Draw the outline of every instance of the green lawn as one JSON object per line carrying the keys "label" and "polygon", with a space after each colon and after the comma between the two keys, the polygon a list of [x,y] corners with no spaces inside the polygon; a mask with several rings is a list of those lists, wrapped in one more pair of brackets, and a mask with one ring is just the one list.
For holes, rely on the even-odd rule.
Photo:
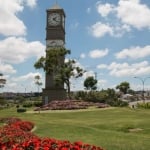
{"label": "green lawn", "polygon": [[[97,146],[101,146],[107,150],[148,150],[150,147],[150,110],[139,109],[121,108],[114,108],[110,109],[93,109],[86,111],[53,111],[55,112],[50,111],[47,113],[16,113],[16,109],[10,109],[0,110],[0,117],[18,117],[22,119],[34,122],[36,126],[34,133],[42,137],[49,137],[63,140],[78,141],[82,141],[85,143],[93,144]],[[137,129],[134,131],[129,133],[129,129]]]}

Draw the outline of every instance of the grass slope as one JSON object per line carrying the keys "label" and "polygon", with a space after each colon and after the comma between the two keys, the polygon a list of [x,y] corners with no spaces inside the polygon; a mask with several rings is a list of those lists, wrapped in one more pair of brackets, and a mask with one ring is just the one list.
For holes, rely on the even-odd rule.
{"label": "grass slope", "polygon": [[[86,111],[53,111],[55,112],[50,111],[47,113],[16,113],[16,108],[10,109],[0,110],[0,117],[18,117],[22,119],[34,122],[36,126],[35,134],[36,134],[42,137],[49,137],[63,140],[78,141],[82,141],[85,143],[93,144],[98,146],[102,146],[104,148],[108,150],[148,150],[150,147],[150,117],[149,119],[150,114],[150,110],[136,109],[125,108],[103,109],[94,109]],[[129,129],[142,129],[140,130],[134,130],[134,132],[129,132]]]}

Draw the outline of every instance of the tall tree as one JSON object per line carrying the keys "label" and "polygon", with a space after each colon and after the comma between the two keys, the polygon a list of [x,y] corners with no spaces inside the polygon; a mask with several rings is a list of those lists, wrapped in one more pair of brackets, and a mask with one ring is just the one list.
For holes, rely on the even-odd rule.
{"label": "tall tree", "polygon": [[88,77],[87,77],[84,82],[84,86],[86,90],[96,90],[97,88],[97,79],[93,79],[95,78],[92,76]]}
{"label": "tall tree", "polygon": [[77,78],[82,76],[84,72],[84,70],[77,66],[76,65],[76,61],[74,60],[69,60],[65,62],[59,62],[63,59],[60,59],[60,57],[65,58],[65,55],[70,54],[70,51],[65,49],[66,48],[55,48],[55,49],[47,51],[47,57],[41,57],[34,65],[35,68],[38,69],[43,68],[46,73],[50,74],[54,72],[56,73],[55,80],[57,85],[58,85],[63,82],[64,83],[66,84],[68,96],[70,99],[70,81],[71,77]]}
{"label": "tall tree", "polygon": [[34,79],[35,79],[35,84],[36,84],[38,88],[38,92],[39,94],[39,89],[41,85],[42,87],[41,77],[38,75],[36,75]]}
{"label": "tall tree", "polygon": [[6,83],[6,79],[3,78],[3,74],[1,72],[0,74],[0,88],[3,88]]}
{"label": "tall tree", "polygon": [[[48,74],[55,73],[53,72],[58,72],[59,68],[63,65],[63,59],[60,59],[60,57],[64,58],[67,54],[70,54],[70,50],[66,50],[65,48],[61,47],[59,48],[55,48],[48,50],[47,49],[47,53],[46,57],[41,56],[43,57],[39,58],[37,62],[35,62],[34,67],[37,69],[42,69]],[[62,62],[60,62],[61,60]]]}
{"label": "tall tree", "polygon": [[69,60],[63,64],[58,73],[58,74],[55,79],[57,84],[64,82],[66,85],[68,96],[70,98],[71,98],[70,91],[70,80],[73,76],[73,78],[78,78],[82,76],[85,71],[81,68],[78,66],[76,66],[76,61],[74,60]]}
{"label": "tall tree", "polygon": [[121,82],[120,84],[116,86],[116,89],[118,89],[125,94],[127,93],[128,89],[130,89],[130,84],[129,83],[125,81],[126,82]]}

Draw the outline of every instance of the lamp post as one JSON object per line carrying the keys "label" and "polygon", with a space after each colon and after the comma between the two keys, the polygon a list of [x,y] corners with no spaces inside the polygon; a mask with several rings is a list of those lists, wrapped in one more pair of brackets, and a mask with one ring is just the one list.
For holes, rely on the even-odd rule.
{"label": "lamp post", "polygon": [[142,82],[143,90],[142,89],[143,102],[145,103],[144,90],[145,81],[149,78],[150,78],[150,77],[143,78],[139,77],[133,77],[138,79]]}

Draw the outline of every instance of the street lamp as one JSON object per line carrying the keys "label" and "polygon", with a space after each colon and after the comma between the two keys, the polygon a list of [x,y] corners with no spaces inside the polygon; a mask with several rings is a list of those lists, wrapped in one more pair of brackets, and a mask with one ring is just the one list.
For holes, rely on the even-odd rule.
{"label": "street lamp", "polygon": [[144,91],[144,87],[145,81],[149,78],[150,78],[150,77],[142,78],[140,77],[133,77],[139,79],[142,83],[143,88],[142,93],[143,97],[143,101],[145,104]]}

